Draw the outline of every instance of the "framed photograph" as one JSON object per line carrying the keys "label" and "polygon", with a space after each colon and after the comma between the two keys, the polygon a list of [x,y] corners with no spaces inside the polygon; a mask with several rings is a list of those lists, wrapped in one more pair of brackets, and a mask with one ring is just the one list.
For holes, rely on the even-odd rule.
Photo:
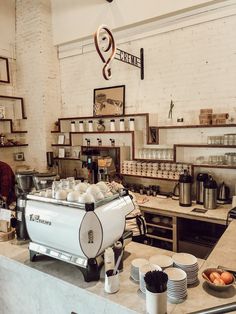
{"label": "framed photograph", "polygon": [[0,56],[0,82],[5,83],[10,83],[9,67],[9,63],[7,58],[3,57]]}
{"label": "framed photograph", "polygon": [[125,109],[125,85],[119,85],[121,86],[117,86],[102,88],[94,89],[93,110],[93,116],[117,116],[124,115]]}
{"label": "framed photograph", "polygon": [[59,135],[58,138],[58,144],[60,144],[60,145],[64,144],[65,140],[65,136],[63,135]]}
{"label": "framed photograph", "polygon": [[159,142],[158,132],[158,128],[156,127],[149,127],[149,144],[158,144]]}

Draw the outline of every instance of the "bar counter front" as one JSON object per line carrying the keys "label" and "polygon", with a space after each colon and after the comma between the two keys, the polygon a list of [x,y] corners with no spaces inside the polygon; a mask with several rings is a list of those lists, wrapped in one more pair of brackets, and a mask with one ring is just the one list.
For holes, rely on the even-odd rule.
{"label": "bar counter front", "polygon": [[[158,254],[163,254],[171,256],[173,252],[133,242],[129,243],[126,247],[124,257],[124,270],[120,274],[120,290],[114,294],[107,294],[104,290],[104,268],[101,272],[101,279],[96,282],[85,282],[81,272],[76,266],[45,256],[38,256],[36,262],[30,262],[29,258],[28,245],[17,245],[12,241],[0,243],[0,283],[1,287],[0,302],[1,306],[0,311],[1,314],[12,314],[19,313],[26,314],[30,313],[51,314],[65,314],[74,312],[78,314],[107,313],[120,314],[127,313],[145,313],[145,297],[139,290],[139,285],[130,279],[130,271],[131,261],[136,258],[148,258],[153,255]],[[236,270],[236,247],[234,243],[236,236],[236,220],[233,220],[228,227],[207,259],[208,260],[198,260],[200,269],[198,275],[200,283],[196,286],[188,289],[188,294],[187,298],[183,303],[177,304],[168,303],[167,307],[168,313],[189,313],[203,309],[230,303],[236,302],[236,291],[235,287],[231,287],[226,291],[222,292],[214,291],[209,288],[201,277],[201,272],[206,268],[221,265]]]}

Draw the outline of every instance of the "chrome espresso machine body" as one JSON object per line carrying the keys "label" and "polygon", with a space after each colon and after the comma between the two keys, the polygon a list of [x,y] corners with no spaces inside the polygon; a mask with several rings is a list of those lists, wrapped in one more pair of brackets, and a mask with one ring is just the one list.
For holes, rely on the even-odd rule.
{"label": "chrome espresso machine body", "polygon": [[[100,201],[93,203],[83,204],[75,202],[61,201],[51,198],[41,197],[38,192],[27,195],[25,216],[27,229],[31,240],[29,246],[31,262],[35,260],[36,255],[41,254],[49,256],[70,263],[79,267],[83,274],[85,281],[90,281],[99,280],[100,276],[100,269],[103,261],[102,256],[106,248],[113,245],[115,241],[124,238],[125,230],[125,217],[135,208],[131,197],[126,190],[122,190],[122,193],[113,195]],[[132,238],[132,232],[129,232],[129,237]]]}

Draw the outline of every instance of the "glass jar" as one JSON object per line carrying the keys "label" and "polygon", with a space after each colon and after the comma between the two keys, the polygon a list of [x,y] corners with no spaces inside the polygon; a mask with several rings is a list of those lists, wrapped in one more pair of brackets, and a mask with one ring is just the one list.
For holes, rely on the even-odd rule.
{"label": "glass jar", "polygon": [[125,124],[124,119],[120,119],[120,131],[125,131]]}
{"label": "glass jar", "polygon": [[116,120],[112,119],[110,121],[110,131],[112,131],[112,132],[116,131],[115,128],[115,121]]}
{"label": "glass jar", "polygon": [[130,118],[129,123],[129,129],[130,131],[134,131],[135,129],[135,119],[134,118]]}
{"label": "glass jar", "polygon": [[75,121],[71,121],[71,132],[75,132]]}
{"label": "glass jar", "polygon": [[83,121],[79,121],[79,132],[84,132],[84,122]]}
{"label": "glass jar", "polygon": [[90,120],[88,122],[88,130],[89,132],[93,132],[93,122],[94,121]]}

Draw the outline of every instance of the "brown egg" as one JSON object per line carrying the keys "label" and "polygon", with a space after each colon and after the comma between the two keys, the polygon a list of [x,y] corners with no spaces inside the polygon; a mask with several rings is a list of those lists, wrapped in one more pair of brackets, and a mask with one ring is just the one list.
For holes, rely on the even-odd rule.
{"label": "brown egg", "polygon": [[233,280],[234,279],[232,274],[226,271],[222,273],[220,277],[224,282],[226,284],[230,284]]}
{"label": "brown egg", "polygon": [[219,273],[217,272],[211,272],[209,276],[209,277],[212,283],[213,282],[214,282],[215,279],[220,279],[221,278]]}

